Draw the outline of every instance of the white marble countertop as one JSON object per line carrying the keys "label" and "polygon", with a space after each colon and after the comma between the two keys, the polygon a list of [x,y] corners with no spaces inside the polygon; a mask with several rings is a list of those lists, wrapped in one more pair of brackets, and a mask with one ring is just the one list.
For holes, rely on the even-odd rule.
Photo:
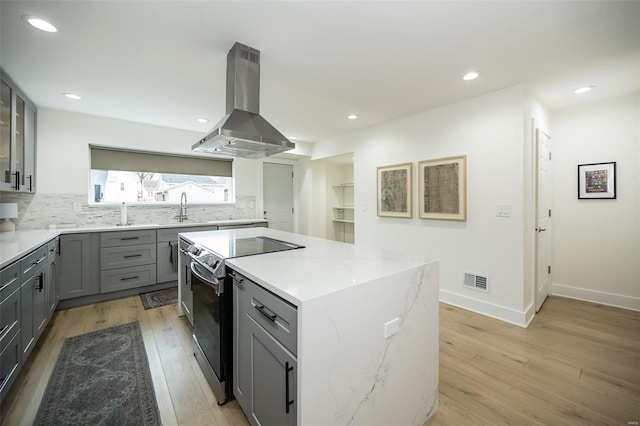
{"label": "white marble countertop", "polygon": [[0,269],[17,260],[46,243],[52,239],[62,234],[97,232],[122,231],[144,229],[162,229],[196,227],[201,227],[217,225],[219,226],[251,223],[266,222],[264,219],[238,219],[232,220],[211,221],[203,223],[193,222],[189,222],[162,224],[136,224],[124,226],[108,225],[101,225],[85,227],[62,228],[46,230],[21,230],[5,232],[0,232]]}
{"label": "white marble countertop", "polygon": [[[344,243],[265,228],[242,229],[210,232],[182,233],[180,235],[213,251],[223,251],[231,239],[259,236],[266,236],[289,242],[304,245],[306,248],[227,259],[227,265],[269,290],[297,306],[301,306],[305,301],[350,288],[429,263],[425,258],[397,252],[381,250],[371,247]],[[388,283],[391,288],[394,283]]]}

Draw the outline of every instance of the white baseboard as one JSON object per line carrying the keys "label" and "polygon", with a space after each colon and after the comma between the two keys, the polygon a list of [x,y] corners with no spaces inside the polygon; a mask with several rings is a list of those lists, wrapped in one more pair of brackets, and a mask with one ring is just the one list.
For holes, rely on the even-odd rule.
{"label": "white baseboard", "polygon": [[440,303],[441,302],[465,309],[474,312],[513,324],[521,327],[526,328],[533,317],[535,310],[531,306],[527,308],[527,311],[523,312],[490,303],[455,293],[446,290],[440,289],[439,294]]}
{"label": "white baseboard", "polygon": [[553,295],[591,302],[609,306],[617,307],[631,310],[640,311],[640,298],[636,297],[617,294],[581,288],[565,285],[552,283],[551,292]]}

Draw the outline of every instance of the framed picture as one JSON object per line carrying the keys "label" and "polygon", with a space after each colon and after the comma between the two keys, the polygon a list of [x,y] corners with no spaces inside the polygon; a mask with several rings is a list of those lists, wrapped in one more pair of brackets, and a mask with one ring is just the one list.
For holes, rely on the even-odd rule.
{"label": "framed picture", "polygon": [[466,221],[467,216],[466,197],[466,155],[457,156],[420,161],[418,165],[419,169],[419,218],[424,219]]}
{"label": "framed picture", "polygon": [[412,175],[413,163],[403,163],[394,165],[377,167],[377,215],[383,217],[412,218]]}
{"label": "framed picture", "polygon": [[578,199],[616,199],[616,162],[610,162],[606,163],[595,163],[578,165]]}

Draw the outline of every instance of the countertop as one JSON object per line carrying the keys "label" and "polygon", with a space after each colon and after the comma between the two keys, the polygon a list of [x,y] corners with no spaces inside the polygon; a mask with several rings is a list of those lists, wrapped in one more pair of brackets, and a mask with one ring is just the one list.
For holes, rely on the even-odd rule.
{"label": "countertop", "polygon": [[306,248],[228,259],[226,262],[228,266],[298,307],[305,302],[321,296],[351,288],[429,263],[425,258],[398,252],[382,250],[367,246],[349,244],[265,228],[248,228],[244,229],[179,234],[193,243],[197,243],[215,252],[217,247],[228,247],[229,240],[237,238],[247,238],[257,236],[266,236],[289,242],[304,245]]}
{"label": "countertop", "polygon": [[264,219],[238,219],[234,220],[211,221],[202,223],[198,222],[189,222],[162,224],[136,224],[124,226],[108,225],[100,225],[88,227],[83,227],[63,228],[47,230],[21,230],[5,232],[0,232],[0,269],[28,254],[28,253],[46,243],[52,239],[62,234],[120,231],[147,229],[160,229],[183,228],[243,224],[266,222]]}

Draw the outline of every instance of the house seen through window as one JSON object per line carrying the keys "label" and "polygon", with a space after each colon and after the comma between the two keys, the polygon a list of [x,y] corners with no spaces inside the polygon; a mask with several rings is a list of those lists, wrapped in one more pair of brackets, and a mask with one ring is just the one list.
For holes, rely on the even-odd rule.
{"label": "house seen through window", "polygon": [[214,204],[235,202],[232,160],[119,149],[106,147],[90,146],[91,156],[91,166],[89,196],[89,203],[107,203],[118,204],[124,202],[129,204],[142,203],[153,203],[180,204],[182,194],[185,193],[190,204]]}
{"label": "house seen through window", "polygon": [[149,203],[180,203],[181,193],[185,192],[190,203],[230,203],[234,202],[232,195],[232,177],[223,177],[177,174],[103,170],[91,170],[91,177],[94,203],[119,203],[123,202],[132,203],[138,202]]}

